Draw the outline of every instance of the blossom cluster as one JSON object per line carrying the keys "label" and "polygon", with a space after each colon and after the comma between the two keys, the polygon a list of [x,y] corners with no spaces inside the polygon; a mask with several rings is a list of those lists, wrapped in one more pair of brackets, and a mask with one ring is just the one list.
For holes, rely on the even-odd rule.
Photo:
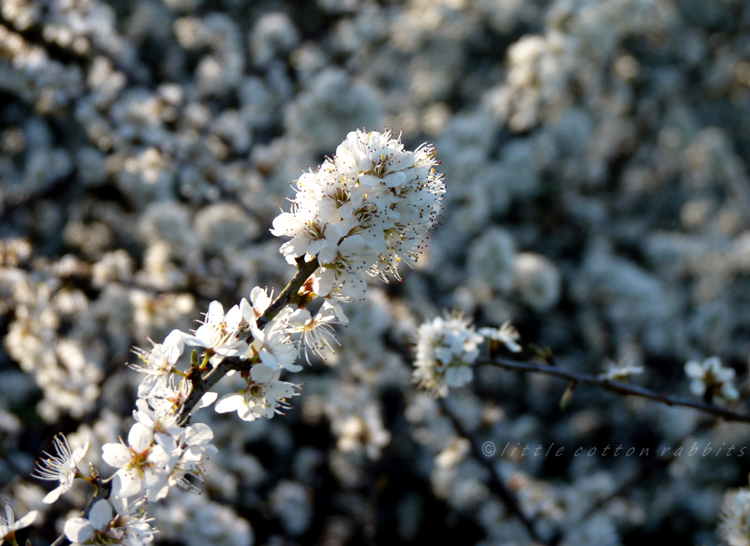
{"label": "blossom cluster", "polygon": [[366,289],[363,276],[365,272],[385,280],[389,274],[399,278],[398,267],[402,260],[413,264],[424,247],[427,234],[437,220],[440,209],[440,199],[445,190],[443,177],[433,169],[438,164],[432,144],[424,144],[413,152],[405,150],[399,138],[393,138],[392,133],[366,132],[359,129],[349,133],[332,158],[328,158],[315,172],[304,173],[297,181],[297,190],[290,212],[285,212],[274,219],[272,233],[278,236],[292,236],[280,249],[291,265],[301,256],[308,262],[317,256],[320,266],[313,276],[313,291],[321,297],[332,293],[355,299],[363,297]]}
{"label": "blossom cluster", "polygon": [[473,377],[472,365],[479,355],[478,345],[485,339],[475,332],[468,319],[458,314],[454,314],[444,317],[438,317],[421,325],[418,331],[415,366],[413,377],[414,382],[431,392],[442,397],[446,396],[450,387],[459,387],[470,382]]}
{"label": "blossom cluster", "polygon": [[[320,265],[309,280],[302,278],[295,294],[274,297],[267,289],[258,287],[226,312],[219,301],[211,301],[201,325],[193,331],[172,330],[161,343],[152,342],[151,350],[133,349],[140,361],[129,366],[142,375],[127,441],[104,443],[101,460],[116,470],[109,483],[109,498],[97,498],[81,516],[66,521],[64,535],[73,543],[100,543],[139,546],[152,542],[155,531],[144,505],[164,499],[173,487],[197,492],[204,477],[206,458],[219,452],[212,442],[215,433],[207,423],[189,423],[194,411],[214,404],[216,413],[236,412],[244,422],[282,414],[301,387],[280,379],[282,372],[301,372],[302,366],[294,362],[303,355],[309,364],[310,355],[324,357],[338,344],[332,325],[348,322],[339,300],[364,296],[363,270],[383,278],[387,272],[395,275],[402,256],[415,261],[428,230],[435,222],[444,185],[441,176],[433,168],[437,163],[433,147],[424,144],[414,152],[405,151],[399,140],[387,133],[350,132],[333,159],[328,159],[316,174],[308,173],[300,179],[292,213],[283,213],[274,223],[274,232],[295,237],[280,248],[291,264],[304,255],[307,262],[317,258]],[[45,454],[36,467],[35,477],[60,483],[43,501],[52,504],[71,488],[76,477],[102,486],[98,470],[87,476],[79,467],[88,448],[88,441],[73,451],[62,434],[55,438],[56,455]],[[203,381],[212,376],[220,379],[239,370],[244,386],[219,398]],[[314,314],[306,306],[318,296],[326,296]],[[381,431],[380,445],[388,440],[388,434]],[[195,348],[187,361],[187,348]],[[375,445],[370,456],[378,456]]]}

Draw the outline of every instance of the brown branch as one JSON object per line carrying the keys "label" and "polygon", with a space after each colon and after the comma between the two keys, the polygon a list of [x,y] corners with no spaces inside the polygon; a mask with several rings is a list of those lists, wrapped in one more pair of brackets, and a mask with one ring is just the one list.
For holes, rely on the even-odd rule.
{"label": "brown branch", "polygon": [[303,258],[297,258],[297,265],[298,271],[288,284],[260,317],[256,321],[257,327],[261,330],[285,307],[291,303],[296,303],[299,290],[312,274],[320,266],[316,256],[312,261],[305,262]]}
{"label": "brown branch", "polygon": [[526,515],[514,493],[502,480],[498,475],[492,462],[483,452],[481,446],[475,437],[467,431],[458,418],[452,413],[443,399],[439,399],[439,403],[443,411],[451,422],[457,434],[465,438],[469,441],[472,453],[475,459],[488,470],[490,477],[490,488],[495,492],[511,514],[517,516],[526,529],[532,539],[537,543],[542,544],[547,544],[539,536],[532,520]]}
{"label": "brown branch", "polygon": [[722,418],[727,421],[732,421],[750,423],[750,415],[736,412],[732,410],[712,404],[680,397],[669,395],[638,386],[618,381],[609,380],[601,376],[583,373],[544,364],[527,363],[497,358],[485,360],[479,360],[477,364],[491,365],[511,370],[529,373],[539,373],[564,379],[572,383],[579,383],[593,385],[616,394],[636,396],[656,401],[669,406],[680,406],[699,410]]}

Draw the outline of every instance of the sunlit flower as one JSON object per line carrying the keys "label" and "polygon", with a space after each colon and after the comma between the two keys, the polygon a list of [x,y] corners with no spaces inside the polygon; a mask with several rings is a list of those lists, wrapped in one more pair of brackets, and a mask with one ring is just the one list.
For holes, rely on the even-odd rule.
{"label": "sunlit flower", "polygon": [[124,546],[141,546],[151,543],[157,530],[151,527],[150,523],[154,519],[148,518],[141,502],[129,503],[124,499],[112,498],[112,505],[108,499],[100,499],[94,503],[86,517],[73,518],[66,521],[64,528],[65,535],[71,542],[81,544],[120,544]]}
{"label": "sunlit flower", "polygon": [[719,532],[730,546],[750,546],[750,490],[742,488],[726,496],[722,510]]}
{"label": "sunlit flower", "polygon": [[45,496],[43,502],[49,504],[54,503],[60,496],[71,488],[74,480],[79,472],[77,466],[82,460],[89,446],[88,438],[83,445],[72,452],[64,434],[59,434],[54,439],[56,457],[45,452],[46,457],[39,460],[32,474],[35,477],[44,480],[59,481],[60,485]]}
{"label": "sunlit flower", "polygon": [[252,367],[246,388],[240,391],[226,395],[219,399],[214,408],[219,413],[237,411],[240,418],[247,421],[252,421],[262,417],[271,418],[278,413],[282,413],[282,409],[289,409],[286,401],[297,394],[295,390],[296,385],[287,382],[279,381],[280,369],[272,369],[263,364],[257,364]]}
{"label": "sunlit flower", "polygon": [[309,364],[309,357],[308,350],[324,359],[323,351],[326,349],[333,350],[332,344],[340,345],[336,338],[332,325],[340,323],[335,306],[326,301],[314,318],[307,309],[296,309],[289,317],[287,321],[287,332],[300,335],[299,345],[304,351],[306,360]]}
{"label": "sunlit flower", "polygon": [[173,330],[167,337],[163,344],[153,344],[151,351],[145,351],[139,348],[134,348],[133,351],[145,364],[131,364],[131,368],[146,375],[139,386],[138,391],[139,398],[144,398],[158,385],[164,382],[173,369],[177,361],[184,351],[184,334],[178,330]]}
{"label": "sunlit flower", "polygon": [[237,356],[246,350],[246,345],[240,331],[243,321],[243,316],[239,306],[235,305],[225,315],[222,304],[217,301],[212,301],[206,314],[204,323],[198,328],[193,336],[185,335],[184,342],[188,345],[208,348],[221,357],[230,356]]}
{"label": "sunlit flower", "polygon": [[6,541],[15,541],[15,532],[24,528],[28,527],[34,523],[38,515],[38,511],[31,511],[19,520],[16,521],[13,511],[6,500],[5,509],[5,517],[0,516],[0,546]]}
{"label": "sunlit flower", "polygon": [[172,454],[167,452],[161,445],[153,444],[154,435],[151,429],[138,421],[132,426],[128,435],[128,445],[121,443],[107,443],[102,448],[102,457],[107,464],[118,469],[113,484],[113,493],[122,498],[127,498],[137,495],[143,491],[159,491],[163,486],[168,476],[170,463],[174,462]]}

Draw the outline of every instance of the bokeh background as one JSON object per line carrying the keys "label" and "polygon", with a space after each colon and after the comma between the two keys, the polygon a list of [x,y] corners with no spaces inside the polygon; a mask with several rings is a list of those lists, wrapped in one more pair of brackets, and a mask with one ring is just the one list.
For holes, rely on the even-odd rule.
{"label": "bokeh background", "polygon": [[[558,408],[564,382],[479,366],[473,386],[453,391],[443,407],[411,385],[412,349],[418,324],[449,309],[461,310],[481,326],[516,323],[525,342],[551,348],[560,366],[598,374],[606,357],[645,368],[633,381],[671,394],[690,395],[683,364],[715,355],[738,372],[742,411],[750,338],[750,6],[743,0],[422,0],[375,2],[360,0],[133,0],[4,0],[0,1],[0,459],[0,487],[18,513],[42,509],[44,518],[28,535],[35,544],[51,543],[65,518],[86,503],[85,487],[50,508],[40,502],[49,485],[28,478],[35,460],[61,431],[75,444],[91,438],[88,458],[109,473],[98,446],[128,432],[139,375],[127,368],[133,345],[147,349],[174,328],[194,328],[211,299],[230,307],[257,285],[282,288],[293,274],[268,231],[301,171],[316,167],[355,127],[399,132],[410,149],[427,140],[435,143],[447,182],[443,219],[415,270],[404,269],[402,283],[370,280],[366,300],[346,306],[352,322],[339,330],[340,351],[289,379],[304,384],[288,415],[252,423],[204,410],[199,416],[213,427],[220,453],[211,459],[203,495],[175,492],[148,511],[159,519],[159,543],[220,546],[318,544],[530,544],[527,532],[501,501],[489,470],[499,473],[543,533],[575,546],[639,544],[646,538],[705,545],[720,544],[723,532],[716,532],[724,494],[748,483],[750,426],[700,422],[697,413],[579,387],[565,412]],[[504,445],[549,445],[566,449],[562,457],[499,455]],[[445,411],[459,418],[464,435],[499,446],[496,455],[479,461]],[[663,447],[710,447],[737,450],[659,460]],[[648,456],[602,456],[607,444],[649,450]],[[593,456],[573,457],[577,447],[596,448]]]}

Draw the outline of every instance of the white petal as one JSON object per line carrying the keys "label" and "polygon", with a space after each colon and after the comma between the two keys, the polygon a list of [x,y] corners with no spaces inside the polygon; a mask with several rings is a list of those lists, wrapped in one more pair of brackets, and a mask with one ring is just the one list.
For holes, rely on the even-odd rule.
{"label": "white petal", "polygon": [[350,256],[353,254],[358,252],[364,248],[365,244],[364,238],[360,235],[351,235],[344,239],[339,246],[340,253],[343,255]]}
{"label": "white petal", "polygon": [[132,459],[133,454],[127,447],[119,443],[107,443],[102,448],[102,458],[106,463],[115,468],[120,468],[129,463]]}
{"label": "white petal", "polygon": [[153,438],[153,431],[142,423],[138,422],[131,427],[128,436],[128,444],[138,453],[140,453],[147,449],[152,442]]}
{"label": "white petal", "polygon": [[250,296],[252,303],[253,307],[257,313],[262,314],[268,307],[272,302],[272,297],[268,294],[266,289],[262,289],[259,287],[255,287],[251,292]]}
{"label": "white petal", "polygon": [[141,482],[136,470],[132,469],[122,470],[122,469],[115,474],[112,490],[121,497],[127,498],[138,494],[141,490]]}
{"label": "white petal", "polygon": [[89,439],[87,436],[83,445],[75,450],[72,455],[72,459],[74,460],[76,465],[81,462],[87,451],[89,446]]}
{"label": "white petal", "polygon": [[227,326],[230,330],[236,330],[240,323],[242,319],[242,313],[240,310],[239,306],[235,305],[227,312],[225,319]]}
{"label": "white petal", "polygon": [[205,324],[216,324],[222,322],[224,319],[224,314],[223,305],[215,300],[210,303],[208,311],[206,315],[206,319]]}
{"label": "white petal", "polygon": [[263,349],[259,352],[259,356],[263,365],[266,367],[273,369],[278,369],[279,365],[279,361],[277,357],[272,353],[265,349]]}
{"label": "white petal", "polygon": [[298,232],[301,226],[300,223],[292,213],[285,212],[273,219],[273,228],[269,231],[276,236],[293,236]]}
{"label": "white petal", "polygon": [[208,425],[203,423],[196,423],[188,428],[185,435],[185,442],[190,445],[199,445],[207,443],[214,437],[214,433]]}
{"label": "white petal", "polygon": [[274,375],[274,368],[272,368],[263,364],[255,364],[251,369],[250,373],[253,380],[257,383],[262,383],[264,384],[271,380]]}
{"label": "white petal", "polygon": [[284,369],[290,372],[295,373],[296,373],[302,370],[304,368],[300,365],[294,364],[294,363],[290,361],[288,362],[281,362],[282,365]]}
{"label": "white petal", "polygon": [[14,529],[17,530],[25,528],[33,524],[37,518],[38,514],[38,511],[31,511],[20,519],[15,522]]}
{"label": "white petal", "polygon": [[320,264],[325,264],[333,262],[338,256],[338,246],[330,244],[321,250],[318,254],[318,259]]}
{"label": "white petal", "polygon": [[212,392],[206,392],[202,397],[198,405],[198,409],[204,408],[209,406],[218,398],[218,393]]}
{"label": "white petal", "polygon": [[335,279],[335,271],[332,269],[320,267],[313,276],[313,291],[319,296],[323,297],[329,294],[333,287]]}
{"label": "white petal", "polygon": [[365,175],[360,176],[359,181],[362,186],[369,188],[373,188],[380,184],[382,180],[374,175],[369,175],[365,174]]}
{"label": "white petal", "polygon": [[231,393],[220,398],[215,405],[215,411],[218,413],[224,413],[239,410],[245,406],[245,400],[244,396],[238,393]]}
{"label": "white petal", "polygon": [[93,527],[98,530],[102,530],[111,522],[113,515],[113,511],[109,502],[105,499],[99,499],[92,507],[89,513],[89,519]]}
{"label": "white petal", "polygon": [[56,488],[48,493],[42,500],[44,504],[52,504],[58,500],[63,491],[63,486],[61,485]]}
{"label": "white petal", "polygon": [[684,370],[687,376],[693,378],[702,378],[704,374],[704,369],[700,362],[694,361],[690,361],[685,364]]}
{"label": "white petal", "polygon": [[324,239],[315,239],[310,242],[307,247],[306,252],[313,256],[319,253],[323,249],[329,245],[328,241]]}
{"label": "white petal", "polygon": [[70,542],[83,543],[94,537],[94,529],[90,521],[84,518],[72,518],[74,519],[67,520],[64,526],[64,533]]}
{"label": "white petal", "polygon": [[158,471],[154,469],[148,469],[144,471],[142,483],[143,487],[148,490],[160,490],[163,486],[168,476],[167,472],[163,471]]}

